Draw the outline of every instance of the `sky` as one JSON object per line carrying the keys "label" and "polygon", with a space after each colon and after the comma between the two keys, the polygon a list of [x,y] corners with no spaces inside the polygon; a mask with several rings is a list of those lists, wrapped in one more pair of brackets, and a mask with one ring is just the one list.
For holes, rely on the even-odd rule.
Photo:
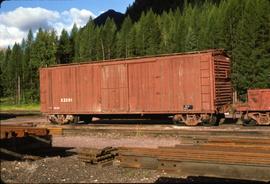
{"label": "sky", "polygon": [[135,0],[10,0],[2,2],[0,10],[0,48],[4,48],[8,46],[12,46],[15,42],[20,43],[22,39],[26,37],[30,28],[35,34],[39,27],[46,29],[52,29],[56,30],[57,34],[60,35],[63,28],[70,32],[75,22],[78,27],[82,27],[86,24],[90,17],[94,18],[106,11],[110,9],[120,12],[125,13],[127,7],[132,4]]}

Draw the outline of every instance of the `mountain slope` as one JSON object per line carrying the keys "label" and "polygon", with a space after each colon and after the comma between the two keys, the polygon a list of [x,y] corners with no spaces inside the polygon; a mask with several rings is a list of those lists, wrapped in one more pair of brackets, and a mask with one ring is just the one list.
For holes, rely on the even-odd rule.
{"label": "mountain slope", "polygon": [[111,9],[103,13],[96,18],[94,20],[95,25],[101,26],[99,25],[104,25],[107,19],[108,18],[112,18],[116,24],[117,25],[121,25],[121,22],[122,24],[124,18],[124,14],[115,11]]}

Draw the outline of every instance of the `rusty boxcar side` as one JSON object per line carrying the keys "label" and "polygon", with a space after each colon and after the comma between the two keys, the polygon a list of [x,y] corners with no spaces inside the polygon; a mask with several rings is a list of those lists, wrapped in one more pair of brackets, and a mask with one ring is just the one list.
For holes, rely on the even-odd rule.
{"label": "rusty boxcar side", "polygon": [[247,124],[249,124],[270,125],[270,89],[249,89],[248,92],[248,102],[244,104],[239,104],[236,108],[237,112],[240,112],[243,122]]}
{"label": "rusty boxcar side", "polygon": [[232,90],[230,82],[230,60],[222,50],[211,50],[198,52],[182,54],[176,54],[161,56],[101,62],[57,66],[40,69],[40,83],[41,111],[48,114],[67,115],[90,115],[97,116],[113,114],[125,115],[126,114],[138,114],[142,115],[149,114],[155,114],[174,115],[176,119],[186,122],[187,124],[194,125],[200,123],[204,119],[208,119],[214,114],[219,113],[223,105],[231,103],[232,99]]}

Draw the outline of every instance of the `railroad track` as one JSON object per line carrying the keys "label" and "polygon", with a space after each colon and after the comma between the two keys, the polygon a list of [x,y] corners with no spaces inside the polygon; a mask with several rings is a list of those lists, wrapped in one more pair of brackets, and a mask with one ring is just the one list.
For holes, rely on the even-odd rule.
{"label": "railroad track", "polygon": [[54,125],[56,126],[48,125],[43,125],[39,127],[47,128],[50,131],[52,135],[62,135],[66,136],[83,135],[87,136],[92,135],[99,133],[106,134],[111,134],[111,133],[124,135],[129,136],[143,135],[158,136],[189,136],[193,135],[198,136],[239,136],[258,137],[262,137],[269,138],[270,132],[270,127],[243,127],[239,128],[239,126],[231,126],[209,127],[182,127],[171,125],[111,125],[94,124],[90,125],[82,125],[76,126],[68,125],[62,126]]}

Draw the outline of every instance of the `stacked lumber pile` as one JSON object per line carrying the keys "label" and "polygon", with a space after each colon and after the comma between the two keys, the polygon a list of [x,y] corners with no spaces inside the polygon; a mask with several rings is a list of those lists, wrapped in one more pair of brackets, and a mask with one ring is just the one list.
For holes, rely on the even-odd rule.
{"label": "stacked lumber pile", "polygon": [[83,148],[79,149],[78,154],[78,158],[83,161],[87,163],[98,165],[101,165],[112,164],[112,162],[118,154],[118,149],[116,148],[110,147],[106,147],[102,149],[90,148]]}

